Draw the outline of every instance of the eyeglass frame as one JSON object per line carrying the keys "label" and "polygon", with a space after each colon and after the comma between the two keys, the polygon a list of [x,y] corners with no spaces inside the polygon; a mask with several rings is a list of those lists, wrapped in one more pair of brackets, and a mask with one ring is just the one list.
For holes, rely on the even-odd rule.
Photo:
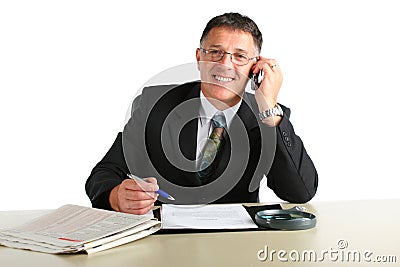
{"label": "eyeglass frame", "polygon": [[[211,59],[212,62],[217,62],[222,60],[226,54],[230,55],[230,59],[232,63],[238,66],[244,66],[248,64],[249,64],[250,61],[255,59],[255,63],[256,62],[259,60],[259,56],[256,56],[251,58],[246,55],[247,54],[242,54],[237,52],[233,53],[218,49],[206,49],[202,47],[197,48],[206,54],[209,53],[210,50],[215,51],[219,51],[217,52],[222,53],[222,55],[220,59],[215,61]],[[233,58],[234,54],[239,54],[242,56],[246,57],[248,61],[247,62],[246,64],[241,65],[233,62]]]}

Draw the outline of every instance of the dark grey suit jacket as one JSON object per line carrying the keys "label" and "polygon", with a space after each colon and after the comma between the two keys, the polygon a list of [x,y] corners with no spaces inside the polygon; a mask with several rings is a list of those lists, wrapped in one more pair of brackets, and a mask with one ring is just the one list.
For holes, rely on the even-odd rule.
{"label": "dark grey suit jacket", "polygon": [[[123,133],[119,133],[114,143],[106,155],[93,169],[86,183],[86,191],[94,207],[107,209],[111,209],[108,199],[111,190],[125,179],[127,173],[133,173],[141,177],[156,177],[161,188],[168,192],[176,198],[176,203],[201,203],[258,202],[258,186],[263,175],[267,175],[267,184],[281,199],[291,202],[301,203],[309,201],[316,193],[318,182],[317,172],[300,139],[295,133],[289,120],[290,110],[282,105],[284,115],[278,127],[269,127],[260,122],[257,117],[258,110],[254,95],[245,93],[242,103],[228,130],[227,141],[223,148],[223,152],[217,168],[208,184],[203,185],[196,175],[196,166],[195,162],[200,88],[199,81],[180,85],[156,86],[145,88],[140,96],[135,99],[132,106],[131,118],[125,126]],[[169,202],[161,198],[162,202]]]}

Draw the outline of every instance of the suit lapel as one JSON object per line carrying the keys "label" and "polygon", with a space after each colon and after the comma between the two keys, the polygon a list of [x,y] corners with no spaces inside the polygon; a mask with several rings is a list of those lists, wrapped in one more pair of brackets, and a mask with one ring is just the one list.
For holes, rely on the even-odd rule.
{"label": "suit lapel", "polygon": [[195,172],[196,165],[195,161],[196,157],[197,133],[198,125],[198,118],[200,103],[199,97],[200,89],[199,85],[195,85],[194,87],[187,89],[189,90],[188,94],[180,104],[173,110],[168,118],[164,123],[169,131],[171,146],[173,149],[175,156],[175,160],[178,166],[177,167],[181,169],[184,177],[180,177],[179,179],[185,179],[191,184],[196,186],[201,185],[200,180],[196,177]]}

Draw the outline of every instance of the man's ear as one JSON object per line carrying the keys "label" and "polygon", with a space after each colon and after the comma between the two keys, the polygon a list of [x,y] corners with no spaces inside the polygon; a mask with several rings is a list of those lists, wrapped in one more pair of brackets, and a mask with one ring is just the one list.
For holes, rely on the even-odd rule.
{"label": "man's ear", "polygon": [[201,52],[199,48],[197,48],[196,51],[196,55],[197,67],[200,72],[199,62],[200,60],[200,52]]}

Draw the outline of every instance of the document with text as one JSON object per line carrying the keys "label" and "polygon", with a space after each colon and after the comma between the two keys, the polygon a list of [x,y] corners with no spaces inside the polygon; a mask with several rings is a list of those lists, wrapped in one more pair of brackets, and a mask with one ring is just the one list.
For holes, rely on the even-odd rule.
{"label": "document with text", "polygon": [[124,244],[147,236],[155,232],[161,228],[161,223],[150,215],[135,215],[97,209],[68,204],[61,207],[47,214],[32,220],[20,226],[9,229],[0,229],[0,245],[17,248],[55,254],[60,253],[74,253],[82,251],[89,254]]}
{"label": "document with text", "polygon": [[241,204],[226,204],[204,205],[181,205],[163,204],[161,208],[161,214],[162,228],[165,229],[241,229],[258,228],[256,224],[255,224],[246,210]]}

